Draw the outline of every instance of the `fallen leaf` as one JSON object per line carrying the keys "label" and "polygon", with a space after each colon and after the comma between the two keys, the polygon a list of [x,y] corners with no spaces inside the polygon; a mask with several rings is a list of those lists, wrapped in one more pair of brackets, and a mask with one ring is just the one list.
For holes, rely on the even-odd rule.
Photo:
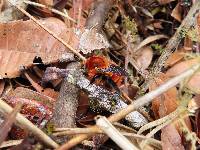
{"label": "fallen leaf", "polygon": [[0,82],[0,96],[1,96],[4,90],[5,82],[5,81],[1,79]]}
{"label": "fallen leaf", "polygon": [[[5,100],[6,102],[13,107],[15,107],[18,103],[22,103],[22,107],[20,113],[22,114],[29,120],[36,125],[41,128],[43,128],[47,122],[51,119],[52,115],[52,110],[43,104],[33,99],[32,100],[28,99],[20,98],[12,97],[14,98],[6,99]],[[10,134],[14,139],[19,139],[24,138],[25,134],[25,131],[15,126],[11,131]]]}
{"label": "fallen leaf", "polygon": [[[199,63],[198,57],[197,59],[193,59],[184,61],[177,64],[168,70],[166,73],[167,76],[172,77],[176,76],[182,73],[188,69],[192,66],[198,63]],[[200,72],[195,73],[192,77],[191,77],[186,86],[191,90],[199,94],[200,94]]]}
{"label": "fallen leaf", "polygon": [[79,49],[85,54],[91,53],[93,50],[97,50],[97,49],[99,50],[105,48],[109,48],[110,46],[110,45],[106,38],[103,34],[99,33],[94,29],[85,29],[80,38],[79,45]]}
{"label": "fallen leaf", "polygon": [[129,85],[124,85],[120,86],[120,90],[126,94],[127,94],[127,95],[130,99],[134,99],[138,91],[138,87],[128,84]]}
{"label": "fallen leaf", "polygon": [[1,0],[0,3],[0,12],[1,12],[4,4],[4,0]]}
{"label": "fallen leaf", "polygon": [[199,127],[200,121],[200,109],[198,109],[195,116],[195,120],[196,130],[197,137],[200,138],[200,125]]}
{"label": "fallen leaf", "polygon": [[181,135],[180,137],[179,133],[176,128],[173,124],[170,124],[166,126],[167,127],[162,128],[161,133],[161,137],[162,149],[165,150],[185,150],[183,145],[182,142]]}
{"label": "fallen leaf", "polygon": [[43,4],[49,6],[53,6],[54,2],[53,0],[37,0],[38,3]]}
{"label": "fallen leaf", "polygon": [[182,15],[180,3],[181,2],[177,3],[176,7],[174,8],[171,14],[172,18],[173,17],[180,22],[182,21],[182,18],[181,13]]}
{"label": "fallen leaf", "polygon": [[153,52],[152,48],[148,47],[145,47],[141,49],[142,50],[137,51],[136,56],[136,60],[138,67],[142,70],[144,70],[148,68],[148,67],[151,63],[153,56]]}
{"label": "fallen leaf", "polygon": [[189,111],[194,113],[196,110],[200,108],[200,95],[197,95],[189,101],[188,105],[188,109]]}
{"label": "fallen leaf", "polygon": [[37,77],[35,77],[31,74],[28,74],[26,71],[24,74],[31,84],[36,90],[38,92],[44,95],[52,98],[56,100],[58,97],[59,93],[55,91],[53,90],[55,89],[48,88],[44,88],[37,83],[37,81],[33,80]]}
{"label": "fallen leaf", "polygon": [[[0,73],[1,78],[5,77],[10,78],[14,77],[19,76],[20,72],[20,68],[23,66],[28,66],[32,65],[33,61],[36,56],[41,57],[44,63],[48,63],[57,60],[62,57],[63,54],[68,51],[66,47],[58,41],[48,33],[36,25],[32,20],[26,21],[17,21],[1,24],[0,25],[0,66],[1,64]],[[70,39],[68,36],[71,31],[66,26],[63,22],[58,19],[54,18],[47,18],[49,19],[38,20],[45,26],[68,43]]]}
{"label": "fallen leaf", "polygon": [[159,3],[163,5],[167,4],[173,1],[176,1],[174,0],[158,0]]}
{"label": "fallen leaf", "polygon": [[167,36],[163,35],[152,35],[154,36],[150,36],[143,40],[137,47],[138,48],[133,49],[136,51],[140,49],[144,46],[154,41],[164,38],[169,38]]}
{"label": "fallen leaf", "polygon": [[184,39],[184,48],[183,46],[184,50],[186,50],[191,51],[193,46],[193,44],[192,40],[188,37],[186,36]]}
{"label": "fallen leaf", "polygon": [[178,62],[183,59],[185,54],[184,53],[180,51],[175,51],[177,52],[172,53],[172,55],[168,58],[166,62],[165,67],[169,67],[172,66]]}
{"label": "fallen leaf", "polygon": [[[159,118],[167,115],[175,110],[176,110],[177,106],[177,100],[176,102],[177,95],[177,91],[176,87],[172,87],[174,88],[170,88],[167,92],[164,93],[160,96],[154,99],[152,103],[152,109],[156,118]],[[168,78],[165,74],[161,74],[158,78],[154,79],[156,81],[152,83],[149,89],[151,91],[158,87],[162,84],[168,80]]]}

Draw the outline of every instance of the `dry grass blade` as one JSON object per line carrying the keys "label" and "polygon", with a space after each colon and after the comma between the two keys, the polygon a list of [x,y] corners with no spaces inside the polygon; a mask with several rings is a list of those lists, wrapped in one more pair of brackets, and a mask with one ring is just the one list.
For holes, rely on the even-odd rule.
{"label": "dry grass blade", "polygon": [[136,47],[135,51],[139,50],[139,49],[148,44],[154,41],[164,38],[169,38],[167,36],[163,35],[153,35],[155,36],[150,36],[144,40]]}
{"label": "dry grass blade", "polygon": [[[111,122],[115,122],[121,119],[128,114],[134,110],[139,108],[140,107],[145,105],[145,104],[150,102],[155,98],[165,92],[169,89],[173,87],[179,83],[186,78],[190,76],[196,72],[199,69],[200,65],[200,64],[196,64],[198,65],[195,65],[183,73],[169,80],[153,91],[150,92],[134,101],[132,104],[128,105],[128,106],[117,113],[110,116],[108,119]],[[72,139],[57,149],[59,150],[63,150],[72,148],[74,146],[84,140],[90,137],[92,135],[83,134],[81,135],[76,137]],[[92,126],[94,127],[89,127],[92,128],[97,131],[99,130],[97,126]]]}
{"label": "dry grass blade", "polygon": [[51,8],[48,6],[38,3],[26,0],[24,2],[24,3],[35,6],[43,8],[47,8],[48,9],[54,13],[62,16],[66,18],[75,23],[76,21],[65,13],[62,12],[53,8]]}
{"label": "dry grass blade", "polygon": [[[18,113],[16,117],[16,124],[20,126],[22,128],[27,130],[37,137],[43,142],[47,145],[53,148],[57,148],[58,146],[58,144],[53,141],[53,140],[37,127],[22,115],[23,114]],[[0,100],[0,112],[5,116],[12,112],[13,109],[5,102],[1,99]]]}
{"label": "dry grass blade", "polygon": [[14,122],[15,122],[17,113],[20,111],[22,104],[20,103],[18,104],[17,104],[15,108],[13,110],[4,121],[0,126],[0,146],[2,143],[6,138],[8,134],[8,133],[10,130]]}

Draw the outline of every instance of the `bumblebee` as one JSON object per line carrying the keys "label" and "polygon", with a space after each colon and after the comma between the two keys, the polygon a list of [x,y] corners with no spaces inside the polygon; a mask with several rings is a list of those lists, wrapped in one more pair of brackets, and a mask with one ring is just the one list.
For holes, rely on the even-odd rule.
{"label": "bumblebee", "polygon": [[95,56],[95,55],[88,58],[85,65],[87,70],[88,75],[91,81],[91,83],[93,83],[98,79],[100,79],[100,81],[106,81],[103,83],[105,83],[119,92],[120,92],[119,87],[123,82],[125,77],[128,76],[127,72],[123,69],[112,62],[105,57],[103,56]]}

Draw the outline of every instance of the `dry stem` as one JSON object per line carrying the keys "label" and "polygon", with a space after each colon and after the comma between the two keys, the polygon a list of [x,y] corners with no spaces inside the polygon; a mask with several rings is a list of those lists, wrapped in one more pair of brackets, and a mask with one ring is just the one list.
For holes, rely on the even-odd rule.
{"label": "dry stem", "polygon": [[105,118],[107,117],[98,116],[96,122],[97,126],[107,134],[118,146],[125,150],[138,150],[138,148],[134,145],[126,138]]}

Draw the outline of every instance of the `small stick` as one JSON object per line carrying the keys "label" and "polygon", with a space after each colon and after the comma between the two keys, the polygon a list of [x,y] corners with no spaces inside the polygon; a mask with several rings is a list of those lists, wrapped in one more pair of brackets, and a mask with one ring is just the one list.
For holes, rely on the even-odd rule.
{"label": "small stick", "polygon": [[98,116],[96,121],[96,125],[102,130],[120,147],[125,150],[140,150],[134,145],[126,138],[105,118],[107,117],[99,116]]}
{"label": "small stick", "polygon": [[[199,64],[192,66],[192,67],[181,74],[169,80],[165,83],[159,86],[159,87],[143,96],[142,96],[134,101],[133,103],[129,105],[125,108],[121,110],[117,113],[110,116],[108,119],[111,122],[115,122],[121,119],[128,114],[133,111],[139,108],[140,107],[145,105],[145,104],[150,102],[155,98],[165,92],[171,88],[175,86],[186,78],[192,75],[199,69],[200,65],[200,64]],[[57,149],[59,150],[63,150],[72,148],[74,146],[84,140],[92,136],[92,134],[82,134],[70,140],[59,148]],[[100,129],[96,126],[93,126],[89,128],[91,128],[94,130],[98,131]]]}
{"label": "small stick", "polygon": [[[97,130],[95,130],[88,128],[58,128],[53,131],[57,131],[57,132],[52,134],[52,135],[57,136],[71,135],[76,134],[86,134],[97,133],[96,131]],[[103,132],[98,132],[98,133],[102,133]]]}
{"label": "small stick", "polygon": [[[48,136],[42,131],[31,122],[22,115],[23,114],[17,113],[16,120],[16,124],[22,128],[27,130],[33,134],[46,144],[49,146],[51,146],[53,148],[57,148],[59,145],[56,143]],[[12,112],[13,111],[12,107],[9,106],[6,102],[1,99],[0,100],[0,112],[5,116]]]}
{"label": "small stick", "polygon": [[13,4],[10,0],[8,0],[8,2],[19,10],[27,16],[32,20],[38,25],[51,35],[60,42],[64,45],[72,52],[79,57],[82,61],[86,61],[86,58],[77,51],[67,43],[61,38],[59,37],[41,23],[31,15],[23,9],[22,8],[18,6]]}
{"label": "small stick", "polygon": [[38,3],[26,0],[24,0],[24,3],[35,6],[48,9],[54,13],[64,17],[75,23],[77,22],[72,18],[69,16],[68,15],[68,14],[62,12],[56,9],[52,8],[49,6],[48,6]]}

